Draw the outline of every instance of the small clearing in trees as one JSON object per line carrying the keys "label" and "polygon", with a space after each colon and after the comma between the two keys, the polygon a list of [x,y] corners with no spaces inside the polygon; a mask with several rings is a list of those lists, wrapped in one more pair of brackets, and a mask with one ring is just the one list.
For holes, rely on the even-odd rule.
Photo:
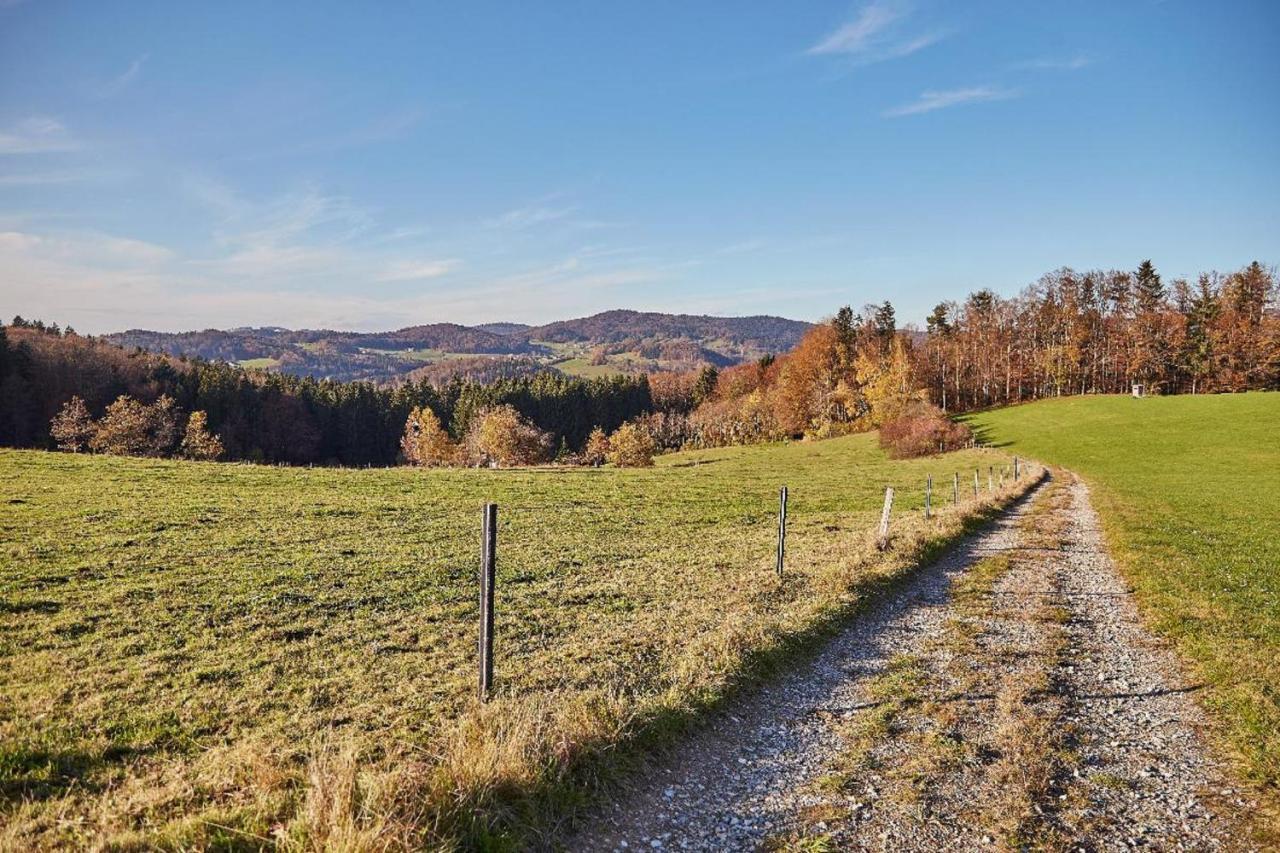
{"label": "small clearing in trees", "polygon": [[1200,733],[1206,723],[1171,654],[1142,628],[1131,594],[1105,552],[1085,485],[1068,473],[1045,482],[988,531],[975,536],[854,622],[803,669],[742,699],[662,763],[655,764],[604,812],[586,823],[571,846],[576,849],[782,850],[1093,849],[1251,849],[1242,816],[1251,805],[1210,754]]}

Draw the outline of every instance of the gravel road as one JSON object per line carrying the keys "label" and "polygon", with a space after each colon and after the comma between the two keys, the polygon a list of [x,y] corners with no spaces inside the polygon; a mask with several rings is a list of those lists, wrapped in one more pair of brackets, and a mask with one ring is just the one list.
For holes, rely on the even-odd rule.
{"label": "gravel road", "polygon": [[[1199,731],[1204,721],[1172,656],[1142,628],[1130,593],[1104,551],[1086,487],[1067,474],[1066,493],[1055,505],[1062,548],[1030,546],[1024,517],[1050,487],[1042,483],[984,532],[975,535],[854,620],[807,664],[786,677],[745,695],[638,777],[606,809],[588,819],[568,844],[569,850],[745,850],[794,845],[800,838],[821,839],[824,849],[913,850],[974,849],[1011,843],[994,828],[1003,825],[982,808],[999,808],[1002,778],[997,773],[1002,729],[993,710],[1002,679],[1024,678],[1038,658],[1030,652],[1052,634],[1057,643],[1049,668],[1054,693],[1023,703],[1034,715],[1042,711],[1070,732],[1069,760],[1057,761],[1043,813],[1057,840],[1082,849],[1243,849],[1231,833],[1240,797],[1207,753]],[[969,759],[930,777],[924,796],[901,800],[886,795],[880,761],[833,792],[816,785],[848,749],[842,732],[875,707],[867,689],[894,656],[921,660],[932,674],[929,691],[950,690],[947,673],[978,671],[995,683],[992,695],[967,697],[953,725],[976,742],[991,741]],[[986,556],[1031,554],[992,587],[992,609],[969,653],[938,641],[962,616],[949,594],[952,582]],[[1036,603],[1049,600],[1066,615],[1054,626],[1033,617]],[[893,764],[899,744],[886,740],[879,756]]]}

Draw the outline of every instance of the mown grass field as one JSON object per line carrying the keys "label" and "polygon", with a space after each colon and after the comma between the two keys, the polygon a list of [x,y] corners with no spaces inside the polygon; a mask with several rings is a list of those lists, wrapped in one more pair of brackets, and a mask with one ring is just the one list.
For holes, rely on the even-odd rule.
{"label": "mown grass field", "polygon": [[983,437],[1001,447],[1077,471],[1090,484],[1109,544],[1135,588],[1152,628],[1173,640],[1206,688],[1201,695],[1244,772],[1267,791],[1274,809],[1280,793],[1280,394],[1255,393],[1225,396],[1186,396],[1140,399],[1113,396],[1065,398],[980,414],[970,419]]}
{"label": "mown grass field", "polygon": [[[978,449],[927,460],[889,461],[868,434],[821,442],[673,454],[651,470],[571,469],[445,471],[298,469],[3,451],[0,459],[0,847],[112,845],[121,847],[498,846],[550,830],[609,769],[831,628],[833,620],[970,526],[1014,488],[952,510],[947,476],[959,469],[970,496],[973,467],[1005,463],[1005,455]],[[480,504],[488,499],[499,503],[496,699],[479,708],[474,697]],[[881,556],[870,543],[885,484],[898,486],[895,549]],[[773,576],[777,488],[791,488],[787,577]],[[936,476],[942,514],[926,525],[921,518],[923,480]]]}

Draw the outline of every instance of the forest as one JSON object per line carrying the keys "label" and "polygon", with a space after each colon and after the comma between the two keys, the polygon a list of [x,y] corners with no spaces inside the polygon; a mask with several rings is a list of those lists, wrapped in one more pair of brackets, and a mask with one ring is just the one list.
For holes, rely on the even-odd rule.
{"label": "forest", "polygon": [[508,404],[553,438],[556,446],[582,447],[594,426],[610,430],[652,408],[646,377],[618,377],[585,380],[546,374],[505,379],[485,384],[457,379],[438,387],[424,380],[386,387],[364,382],[338,382],[241,369],[223,362],[180,359],[139,350],[128,351],[106,342],[19,318],[0,332],[0,444],[19,447],[53,447],[49,424],[73,396],[82,399],[91,417],[99,417],[118,397],[127,396],[148,405],[167,397],[180,412],[206,412],[207,428],[221,440],[224,459],[307,465],[382,466],[396,464],[407,418],[416,406],[431,409],[458,439],[463,437],[475,413]]}
{"label": "forest", "polygon": [[[19,316],[0,332],[0,445],[53,448],[52,421],[75,396],[84,404],[83,418],[98,418],[123,396],[152,407],[163,424],[176,413],[204,413],[198,426],[218,440],[220,458],[274,463],[379,466],[421,459],[404,451],[427,411],[450,448],[472,446],[483,417],[501,411],[493,423],[537,432],[537,441],[506,443],[538,449],[531,455],[498,454],[514,461],[598,461],[604,457],[599,435],[588,453],[593,431],[608,435],[627,423],[657,450],[728,445],[801,437],[820,438],[878,428],[902,456],[948,449],[965,440],[944,415],[1056,396],[1126,392],[1138,382],[1154,393],[1206,393],[1280,388],[1280,297],[1273,270],[1255,262],[1229,274],[1207,272],[1194,281],[1164,281],[1150,260],[1131,271],[1054,271],[1010,299],[986,289],[934,307],[923,330],[899,327],[892,303],[838,310],[830,320],[810,328],[791,351],[733,367],[587,379],[537,372],[439,382],[428,375],[395,384],[317,380],[129,349]],[[171,440],[150,442],[151,456],[177,452],[181,437],[174,427],[152,425]],[[451,452],[429,458],[473,465],[493,454]],[[128,446],[103,439],[101,447]]]}
{"label": "forest", "polygon": [[827,324],[814,327],[788,355],[719,371],[714,390],[694,408],[687,392],[695,379],[651,376],[651,388],[659,405],[672,397],[689,407],[684,440],[696,445],[733,444],[802,434],[817,437],[882,427],[913,406],[927,405],[952,413],[1075,394],[1127,393],[1136,382],[1155,394],[1226,392],[1280,388],[1280,306],[1274,271],[1255,262],[1229,274],[1205,273],[1194,283],[1179,279],[1166,284],[1150,260],[1131,271],[1053,271],[1011,299],[983,288],[960,302],[939,303],[928,317],[926,330],[899,329],[891,303],[867,307],[859,317],[845,307]]}

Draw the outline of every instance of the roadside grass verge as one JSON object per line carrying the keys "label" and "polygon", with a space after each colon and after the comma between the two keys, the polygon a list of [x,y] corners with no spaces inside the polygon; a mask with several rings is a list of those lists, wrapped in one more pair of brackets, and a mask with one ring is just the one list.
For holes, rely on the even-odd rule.
{"label": "roadside grass verge", "polygon": [[[933,459],[890,461],[867,434],[823,442],[673,454],[648,471],[582,470],[453,471],[288,469],[5,451],[0,459],[0,846],[242,849],[508,848],[549,843],[594,791],[741,686],[775,672],[824,638],[852,611],[979,524],[1035,477],[954,509],[936,492],[934,521],[921,519],[923,478],[1008,464],[1005,454],[971,450]],[[482,707],[474,701],[476,592],[480,503],[499,502],[497,696]],[[773,573],[777,488],[785,482],[791,493],[786,577],[779,583]],[[875,550],[873,529],[885,484],[898,488],[892,550]]]}
{"label": "roadside grass verge", "polygon": [[977,414],[968,419],[986,442],[1073,470],[1089,482],[1109,548],[1134,588],[1145,619],[1155,632],[1173,640],[1195,679],[1207,687],[1199,696],[1217,725],[1217,736],[1244,776],[1259,787],[1273,827],[1280,825],[1280,599],[1280,393],[1135,399],[1115,396],[1066,398]]}

